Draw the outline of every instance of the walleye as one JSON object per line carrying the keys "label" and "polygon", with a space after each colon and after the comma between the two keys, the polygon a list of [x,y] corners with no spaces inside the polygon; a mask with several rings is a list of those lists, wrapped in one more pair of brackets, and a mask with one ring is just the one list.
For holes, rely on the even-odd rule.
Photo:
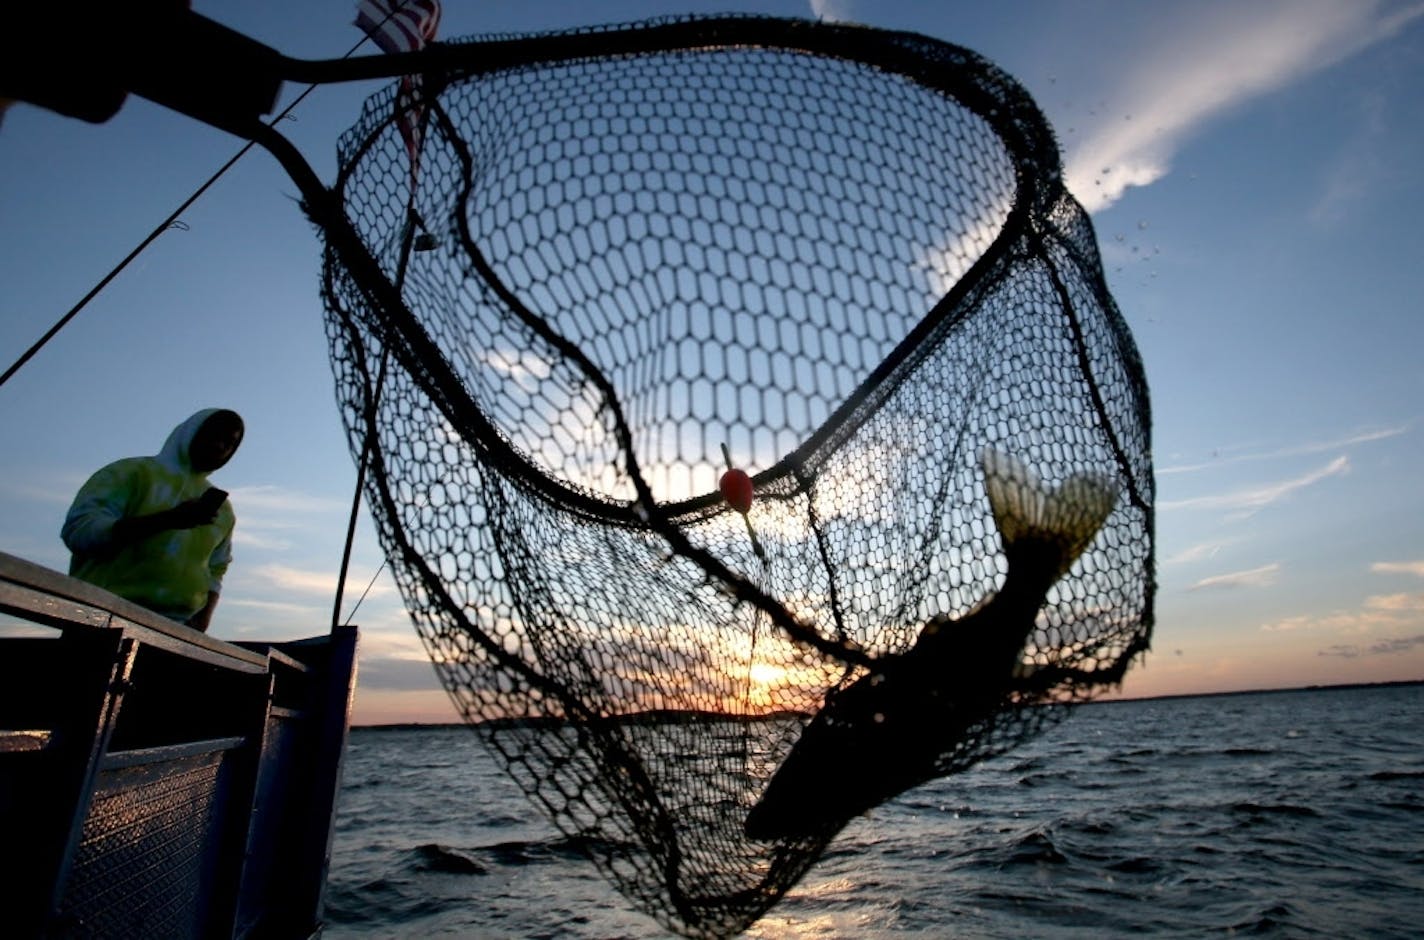
{"label": "walleye", "polygon": [[910,651],[885,657],[874,670],[840,691],[832,691],[750,811],[743,827],[749,839],[792,839],[833,832],[850,819],[912,787],[938,776],[936,760],[960,741],[972,724],[991,717],[1003,702],[1047,592],[1085,550],[1112,512],[1119,493],[1113,480],[1094,474],[1074,474],[1056,489],[1048,489],[1024,462],[988,447],[980,456],[987,494],[1008,565],[1002,589],[960,619],[938,616],[925,626]]}

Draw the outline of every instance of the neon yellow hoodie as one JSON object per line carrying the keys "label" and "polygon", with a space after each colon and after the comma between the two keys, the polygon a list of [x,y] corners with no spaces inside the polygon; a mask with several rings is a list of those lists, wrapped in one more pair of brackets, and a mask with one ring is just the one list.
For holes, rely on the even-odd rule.
{"label": "neon yellow hoodie", "polygon": [[173,619],[185,622],[205,605],[209,592],[218,592],[231,559],[231,536],[236,519],[230,503],[225,501],[212,523],[188,529],[168,530],[118,548],[112,544],[112,526],[121,519],[148,515],[167,510],[208,490],[207,474],[193,471],[188,448],[201,425],[219,409],[205,409],[194,414],[173,430],[157,456],[120,459],[100,469],[81,487],[67,515],[60,535],[72,553],[69,573]]}

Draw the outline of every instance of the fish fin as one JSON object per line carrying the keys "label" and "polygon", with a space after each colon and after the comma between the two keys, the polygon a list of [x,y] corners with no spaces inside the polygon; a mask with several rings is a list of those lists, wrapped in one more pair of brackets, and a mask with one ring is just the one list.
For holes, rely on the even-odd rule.
{"label": "fish fin", "polygon": [[1048,488],[1027,464],[1015,457],[988,446],[981,453],[981,465],[991,509],[1006,550],[1010,554],[1014,545],[1029,541],[1048,542],[1062,552],[1056,573],[1059,577],[1067,571],[1092,541],[1114,509],[1119,494],[1116,481],[1103,474],[1084,472],[1071,475],[1057,488]]}

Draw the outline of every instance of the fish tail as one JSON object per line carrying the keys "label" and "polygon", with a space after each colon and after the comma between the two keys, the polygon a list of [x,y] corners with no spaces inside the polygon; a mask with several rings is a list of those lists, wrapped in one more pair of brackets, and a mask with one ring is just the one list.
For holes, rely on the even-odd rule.
{"label": "fish tail", "polygon": [[1058,488],[1047,487],[1026,463],[989,446],[981,452],[981,463],[991,509],[1007,555],[1012,559],[1019,547],[1032,543],[1052,546],[1054,550],[1055,579],[1066,573],[1091,542],[1113,511],[1119,494],[1116,482],[1106,475],[1086,472],[1070,475]]}

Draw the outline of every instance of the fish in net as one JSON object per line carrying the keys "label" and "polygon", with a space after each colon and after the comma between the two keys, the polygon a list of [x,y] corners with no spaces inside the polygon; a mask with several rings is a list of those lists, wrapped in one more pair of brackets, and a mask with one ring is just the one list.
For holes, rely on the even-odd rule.
{"label": "fish in net", "polygon": [[[451,42],[421,78],[418,114],[395,86],[375,95],[340,143],[334,226],[308,205],[328,237],[323,282],[333,366],[351,445],[369,464],[364,493],[413,621],[455,705],[526,793],[641,908],[685,936],[726,936],[746,928],[793,886],[847,822],[904,790],[1008,749],[1121,678],[1148,643],[1153,619],[1153,497],[1147,389],[1135,345],[1106,287],[1089,218],[1064,187],[1054,137],[1027,93],[1002,71],[970,51],[922,36],[835,24],[738,16]],[[401,131],[419,118],[418,151]]]}

